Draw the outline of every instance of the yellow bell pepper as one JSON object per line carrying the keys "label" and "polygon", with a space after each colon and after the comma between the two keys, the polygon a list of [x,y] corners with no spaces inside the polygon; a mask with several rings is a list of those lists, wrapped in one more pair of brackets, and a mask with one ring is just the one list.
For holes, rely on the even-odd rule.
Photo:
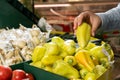
{"label": "yellow bell pepper", "polygon": [[41,61],[36,61],[38,62],[33,62],[29,64],[31,65],[39,68],[43,68],[42,69],[46,66],[44,65],[43,65]]}
{"label": "yellow bell pepper", "polygon": [[78,51],[75,55],[76,61],[77,59],[78,64],[82,64],[88,71],[92,71],[95,66],[88,52],[89,51],[83,50]]}
{"label": "yellow bell pepper", "polygon": [[63,58],[69,55],[68,54],[65,50],[64,50],[62,48],[59,54],[59,56],[63,57]]}
{"label": "yellow bell pepper", "polygon": [[88,24],[84,22],[79,26],[78,27],[76,31],[76,35],[78,43],[81,48],[85,48],[87,45],[90,39],[91,35],[91,26]]}
{"label": "yellow bell pepper", "polygon": [[108,70],[102,65],[96,65],[94,69],[93,68],[93,72],[96,74],[96,78],[98,78],[104,73],[106,73],[104,72]]}
{"label": "yellow bell pepper", "polygon": [[55,42],[60,48],[61,46],[62,48],[64,41],[61,37],[57,36],[55,36],[51,38],[51,42]]}
{"label": "yellow bell pepper", "polygon": [[108,58],[101,58],[99,61],[100,65],[104,66],[105,68],[109,68],[110,66],[110,60],[109,62]]}
{"label": "yellow bell pepper", "polygon": [[87,50],[89,50],[95,47],[97,45],[93,44],[95,43],[89,42],[87,46],[84,48]]}
{"label": "yellow bell pepper", "polygon": [[75,40],[69,40],[71,39],[64,41],[63,47],[62,45],[61,47],[62,49],[68,53],[68,55],[74,55],[74,54],[76,50],[76,45],[74,41]]}
{"label": "yellow bell pepper", "polygon": [[63,60],[61,59],[62,60],[58,60],[54,63],[53,68],[53,72],[57,74],[65,77],[69,79],[79,79],[80,77],[78,70],[73,67],[67,63]]}
{"label": "yellow bell pepper", "polygon": [[68,63],[73,66],[77,64],[76,60],[74,56],[66,56],[64,59],[64,61]]}
{"label": "yellow bell pepper", "polygon": [[100,58],[109,57],[106,55],[110,55],[109,54],[104,47],[105,46],[100,45],[102,46],[97,46],[91,49],[90,51],[90,55],[94,56],[95,57],[99,60]]}
{"label": "yellow bell pepper", "polygon": [[32,60],[33,62],[40,61],[45,54],[46,48],[42,46],[36,46],[32,54]]}
{"label": "yellow bell pepper", "polygon": [[45,66],[43,69],[50,72],[54,72],[52,70],[52,66]]}
{"label": "yellow bell pepper", "polygon": [[91,55],[91,58],[94,64],[94,65],[98,65],[99,63],[98,57],[97,59],[95,56]]}
{"label": "yellow bell pepper", "polygon": [[59,50],[60,52],[59,46],[54,42],[47,42],[49,43],[45,43],[44,46],[45,48],[46,46],[46,50],[45,55],[59,55]]}
{"label": "yellow bell pepper", "polygon": [[63,58],[60,56],[52,55],[54,56],[48,55],[44,56],[41,60],[41,62],[45,65],[52,65],[56,60],[61,59]]}
{"label": "yellow bell pepper", "polygon": [[95,73],[91,72],[88,72],[85,77],[84,80],[96,80],[96,76]]}
{"label": "yellow bell pepper", "polygon": [[112,61],[114,60],[114,53],[110,45],[106,43],[102,44],[103,47],[104,45],[104,47],[109,54],[108,57],[109,55],[109,60]]}
{"label": "yellow bell pepper", "polygon": [[85,68],[83,68],[79,71],[80,73],[80,75],[82,79],[84,79],[86,75],[89,71]]}

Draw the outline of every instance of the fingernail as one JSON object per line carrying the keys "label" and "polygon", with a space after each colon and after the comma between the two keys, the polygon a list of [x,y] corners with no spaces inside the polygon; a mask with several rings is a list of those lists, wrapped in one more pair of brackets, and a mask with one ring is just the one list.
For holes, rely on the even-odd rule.
{"label": "fingernail", "polygon": [[95,36],[94,32],[93,34],[92,32],[92,36]]}

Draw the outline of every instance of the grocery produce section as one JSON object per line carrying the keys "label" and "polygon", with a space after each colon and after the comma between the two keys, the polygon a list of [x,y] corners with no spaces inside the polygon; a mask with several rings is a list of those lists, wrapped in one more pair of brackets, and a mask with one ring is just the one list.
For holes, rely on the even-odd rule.
{"label": "grocery produce section", "polygon": [[[91,38],[90,35],[90,29],[88,29],[88,33],[85,32],[86,29],[87,28],[90,27],[85,23],[83,23],[82,27],[79,27],[83,29],[80,29],[78,28],[78,34],[76,31],[77,39],[79,44],[76,48],[76,44],[78,44],[73,41],[75,40],[70,39],[64,40],[61,38],[57,36],[52,37],[51,41],[46,43],[42,46],[39,46],[35,47],[34,51],[32,55],[32,63],[30,63],[30,65],[46,70],[46,71],[54,73],[65,77],[72,80],[82,79],[83,80],[90,80],[88,79],[95,80],[97,79],[110,68],[113,62],[114,58],[114,54],[109,44],[106,43],[98,40],[98,39]],[[83,31],[81,32],[80,30],[81,30]],[[97,43],[97,40],[99,41]],[[84,28],[85,26],[86,28]],[[83,45],[80,45],[81,44]]]}
{"label": "grocery produce section", "polygon": [[[114,52],[110,44],[104,41],[98,37],[91,37],[90,30],[91,32],[91,26],[88,24],[84,22],[78,27],[76,31],[76,35],[70,32],[62,32],[46,29],[46,24],[48,28],[50,28],[50,26],[47,22],[43,23],[45,24],[39,23],[39,25],[34,24],[40,19],[35,16],[32,16],[34,17],[30,19],[33,20],[33,25],[28,27],[27,27],[21,23],[22,24],[17,24],[20,26],[13,28],[6,27],[2,27],[0,30],[0,80],[113,80],[113,78],[111,78],[113,67],[115,60]],[[12,0],[7,0],[13,5]],[[30,18],[30,15],[26,16]],[[16,7],[20,9],[18,6]],[[17,2],[19,1],[14,1]],[[39,26],[42,25],[44,26]]]}
{"label": "grocery produce section", "polygon": [[[13,71],[18,69],[23,70],[24,70],[24,66],[23,68],[19,68],[19,67],[15,69],[13,66],[19,65],[21,62],[22,66],[24,63],[24,61],[26,65],[32,68],[32,67],[44,70],[45,71],[47,71],[47,73],[52,73],[53,76],[59,76],[65,80],[69,79],[72,80],[90,80],[88,79],[96,80],[101,76],[108,70],[109,70],[114,62],[114,54],[109,44],[106,43],[101,40],[96,38],[90,37],[90,31],[91,29],[89,25],[90,24],[84,23],[77,29],[76,34],[76,38],[72,39],[63,38],[59,36],[45,37],[49,34],[50,36],[52,33],[50,34],[46,32],[41,32],[39,28],[35,25],[32,26],[32,28],[28,28],[24,27],[21,23],[18,29],[1,29],[0,35],[1,37],[1,45],[5,45],[0,47],[1,49],[0,59],[1,65],[12,66],[10,67],[14,70]],[[38,76],[36,77],[34,72],[30,71],[26,71],[26,73],[31,73],[34,77],[35,80],[39,80]],[[88,33],[86,33],[86,28],[87,30]],[[31,61],[27,63],[26,61]],[[24,76],[23,80],[25,78]]]}

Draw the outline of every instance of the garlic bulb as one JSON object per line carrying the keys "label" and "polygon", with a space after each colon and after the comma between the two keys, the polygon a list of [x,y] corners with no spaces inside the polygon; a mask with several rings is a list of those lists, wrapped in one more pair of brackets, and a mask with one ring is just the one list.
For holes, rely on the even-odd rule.
{"label": "garlic bulb", "polygon": [[32,40],[33,43],[36,47],[40,42],[40,41],[38,37],[33,37]]}
{"label": "garlic bulb", "polygon": [[16,40],[12,42],[13,45],[17,47],[22,48],[25,46],[26,46],[26,42],[23,40]]}
{"label": "garlic bulb", "polygon": [[40,33],[40,29],[38,28],[34,28],[30,30],[31,35],[34,37],[34,36],[38,36]]}

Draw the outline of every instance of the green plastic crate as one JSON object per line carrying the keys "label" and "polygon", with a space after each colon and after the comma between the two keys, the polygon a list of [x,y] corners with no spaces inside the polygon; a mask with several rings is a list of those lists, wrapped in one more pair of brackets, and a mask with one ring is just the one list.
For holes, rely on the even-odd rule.
{"label": "green plastic crate", "polygon": [[21,69],[27,72],[32,73],[33,77],[34,75],[35,80],[68,80],[68,79],[59,75],[49,72],[39,68],[29,65],[29,62],[31,61],[26,61],[28,62],[25,62],[17,64],[10,66],[12,69],[13,70],[17,69]]}
{"label": "green plastic crate", "polygon": [[[21,69],[27,72],[28,72],[32,73],[35,79],[36,80],[70,80],[62,76],[49,72],[39,68],[29,65],[29,63],[32,61],[27,61],[25,62],[24,62],[10,66],[13,70],[17,69]],[[108,69],[104,74],[100,76],[101,77],[96,80],[114,80],[111,78],[112,72],[111,74],[112,68],[112,67]]]}

